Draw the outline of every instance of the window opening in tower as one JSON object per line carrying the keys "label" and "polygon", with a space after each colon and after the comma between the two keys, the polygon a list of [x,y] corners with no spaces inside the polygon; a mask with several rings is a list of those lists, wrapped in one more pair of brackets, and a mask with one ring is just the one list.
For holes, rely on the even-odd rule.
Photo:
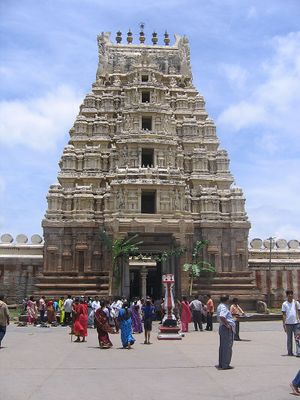
{"label": "window opening in tower", "polygon": [[142,119],[142,128],[143,130],[147,130],[151,131],[152,129],[152,117],[147,117],[143,116]]}
{"label": "window opening in tower", "polygon": [[142,103],[150,103],[150,92],[148,91],[142,91]]}
{"label": "window opening in tower", "polygon": [[154,149],[144,148],[143,150],[142,148],[142,152],[141,165],[143,167],[154,167]]}
{"label": "window opening in tower", "polygon": [[154,214],[156,213],[156,191],[142,191],[141,198],[141,213]]}

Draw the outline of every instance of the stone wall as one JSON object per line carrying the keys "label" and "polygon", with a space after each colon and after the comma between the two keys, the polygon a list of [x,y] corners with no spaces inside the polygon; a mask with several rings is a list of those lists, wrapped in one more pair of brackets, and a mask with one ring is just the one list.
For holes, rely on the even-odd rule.
{"label": "stone wall", "polygon": [[28,240],[27,236],[23,234],[17,235],[15,239],[9,234],[3,234],[0,239],[0,292],[4,294],[9,304],[22,302],[23,298],[32,295],[36,290],[35,285],[42,272],[43,262],[43,239],[38,235],[32,235],[30,242]]}

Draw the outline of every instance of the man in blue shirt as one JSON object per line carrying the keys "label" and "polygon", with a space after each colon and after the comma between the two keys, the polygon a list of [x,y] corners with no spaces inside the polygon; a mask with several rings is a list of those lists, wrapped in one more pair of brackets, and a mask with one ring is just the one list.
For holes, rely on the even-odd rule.
{"label": "man in blue shirt", "polygon": [[230,366],[232,355],[232,349],[235,330],[235,322],[232,315],[229,310],[228,306],[229,296],[227,295],[222,295],[220,298],[220,303],[217,309],[217,317],[219,324],[219,335],[220,339],[219,352],[219,362],[217,368],[222,370],[233,369],[234,367]]}

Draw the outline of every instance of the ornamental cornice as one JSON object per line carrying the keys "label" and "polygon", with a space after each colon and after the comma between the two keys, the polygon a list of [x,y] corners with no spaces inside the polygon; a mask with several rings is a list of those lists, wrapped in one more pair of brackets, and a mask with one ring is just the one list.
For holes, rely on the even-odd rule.
{"label": "ornamental cornice", "polygon": [[113,179],[110,184],[112,188],[113,186],[126,185],[153,185],[161,187],[168,186],[178,186],[185,187],[186,184],[180,180],[168,179],[163,180],[163,181],[159,179],[139,178],[135,179],[128,178],[124,178],[126,179]]}

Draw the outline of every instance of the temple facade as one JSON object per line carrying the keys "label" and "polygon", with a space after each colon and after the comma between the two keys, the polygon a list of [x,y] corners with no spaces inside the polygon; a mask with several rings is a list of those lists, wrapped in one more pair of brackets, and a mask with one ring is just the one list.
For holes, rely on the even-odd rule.
{"label": "temple facade", "polygon": [[[256,300],[268,300],[269,293],[272,307],[280,306],[285,297],[285,289],[292,289],[297,300],[300,296],[300,245],[299,240],[292,240],[278,239],[273,241],[270,250],[270,241],[256,238],[250,241],[248,265],[250,276],[245,272],[226,272],[220,273],[210,282],[205,282],[201,288],[201,279],[195,282],[195,291],[201,295],[205,294],[209,290],[217,304],[219,292],[229,293],[232,297],[237,295],[248,309],[254,310]],[[56,290],[62,291],[62,284],[67,285],[68,281],[66,273],[65,280],[52,277],[59,286],[55,288],[53,281],[51,286],[46,287],[41,283],[45,277],[43,273],[43,260],[44,246],[43,239],[37,234],[33,235],[30,241],[25,234],[18,234],[15,239],[11,234],[1,234],[0,239],[0,292],[4,294],[9,304],[16,303],[21,303],[24,298],[34,294],[40,294],[41,290],[48,291],[48,295],[57,295]],[[140,272],[141,278],[146,274],[146,291],[151,283],[149,278],[157,268],[157,263],[144,259],[142,264],[140,260],[130,261],[130,268]],[[78,289],[83,293],[88,287]],[[72,292],[77,295],[75,291],[73,286]],[[66,294],[69,288],[65,286]],[[252,297],[249,302],[249,293]],[[161,287],[159,281],[157,288]],[[254,283],[256,291],[252,288]],[[132,289],[138,289],[134,285]],[[183,293],[187,293],[183,287]]]}
{"label": "temple facade", "polygon": [[[169,35],[165,32],[163,45],[158,44],[157,34],[153,33],[151,45],[145,44],[145,36],[142,28],[138,44],[134,44],[130,30],[123,45],[121,32],[117,32],[116,43],[112,43],[109,32],[98,35],[99,64],[91,92],[86,95],[70,133],[69,143],[65,146],[59,165],[58,183],[51,185],[47,196],[48,208],[42,224],[44,232],[44,257],[43,274],[38,283],[38,289],[46,295],[72,293],[113,295],[115,291],[111,286],[112,262],[111,252],[101,240],[99,232],[103,229],[114,240],[137,234],[144,260],[124,259],[121,263],[122,279],[118,292],[124,296],[143,295],[161,296],[161,275],[169,272],[175,275],[177,296],[187,291],[187,278],[181,267],[190,258],[193,245],[197,240],[208,240],[209,244],[204,250],[203,258],[214,265],[219,277],[238,276],[249,277],[248,262],[248,233],[250,226],[245,209],[245,200],[241,189],[234,186],[227,152],[220,148],[215,125],[206,112],[204,98],[193,85],[188,38],[175,35],[175,43],[171,45]],[[154,261],[150,256],[165,253],[172,254],[162,261]],[[188,249],[184,255],[177,256],[174,250],[180,247]]]}

